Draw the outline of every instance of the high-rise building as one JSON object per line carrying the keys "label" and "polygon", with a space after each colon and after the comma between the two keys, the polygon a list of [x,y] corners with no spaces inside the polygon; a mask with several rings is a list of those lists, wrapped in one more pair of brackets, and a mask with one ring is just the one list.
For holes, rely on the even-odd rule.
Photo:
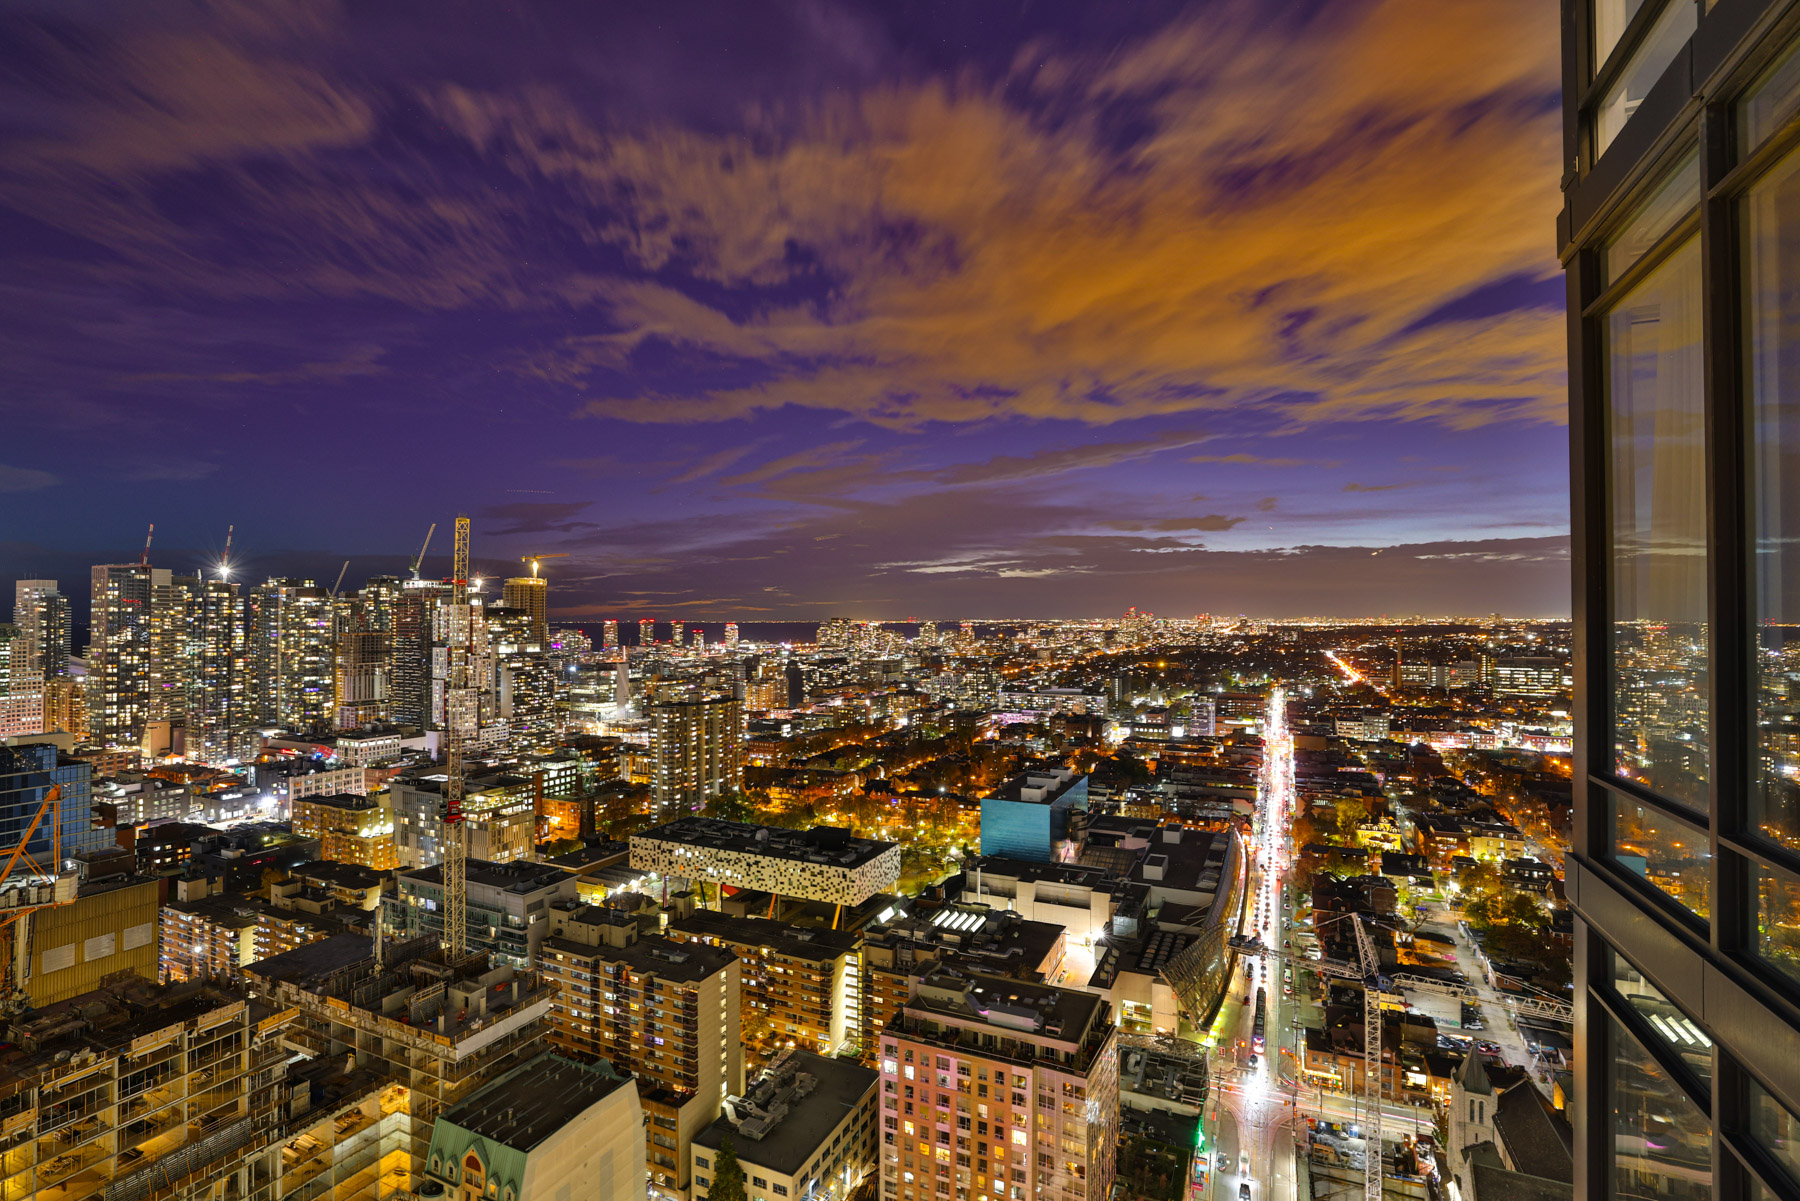
{"label": "high-rise building", "polygon": [[547,597],[547,580],[539,575],[506,579],[501,603],[505,608],[523,610],[529,614],[531,639],[540,647],[547,647],[549,639]]}
{"label": "high-rise building", "polygon": [[21,580],[16,582],[13,620],[30,640],[30,658],[26,667],[48,679],[66,675],[71,651],[71,612],[68,597],[60,593],[57,582],[52,580]]}
{"label": "high-rise building", "polygon": [[340,630],[336,640],[334,692],[334,724],[338,730],[354,730],[384,724],[388,719],[390,705],[388,684],[392,663],[392,635],[363,629]]}
{"label": "high-rise building", "polygon": [[307,579],[272,579],[250,591],[248,619],[253,685],[260,721],[296,730],[327,729],[331,725],[336,694],[335,669],[335,616],[329,592]]}
{"label": "high-rise building", "polygon": [[609,619],[603,623],[603,649],[611,650],[619,647],[619,629],[617,620]]}
{"label": "high-rise building", "polygon": [[438,603],[450,595],[450,586],[434,581],[406,581],[394,603],[392,657],[389,706],[391,719],[398,724],[423,728],[430,724],[432,704],[432,654],[434,623]]}
{"label": "high-rise building", "polygon": [[642,934],[636,918],[621,910],[566,904],[550,911],[551,935],[541,949],[542,970],[557,989],[549,1039],[553,1046],[579,1057],[604,1060],[637,1075],[645,1114],[646,1163],[651,1201],[685,1201],[690,1187],[690,1148],[694,1135],[717,1119],[725,1100],[744,1091],[744,1064],[740,1033],[740,964],[729,951]]}
{"label": "high-rise building", "polygon": [[687,622],[681,620],[671,621],[671,643],[678,650],[682,645]]}
{"label": "high-rise building", "polygon": [[5,651],[0,653],[0,671],[8,676],[0,700],[0,736],[39,732],[49,728],[46,723],[46,694],[49,681],[66,676],[68,666],[71,621],[68,599],[59,592],[55,580],[23,580],[16,582],[12,624],[17,628]]}
{"label": "high-rise building", "polygon": [[724,646],[729,651],[735,651],[738,646],[740,637],[738,624],[734,622],[727,622],[724,628]]}
{"label": "high-rise building", "polygon": [[1792,120],[1800,104],[1800,6],[1789,0],[1603,2],[1563,0],[1565,109],[1558,247],[1567,269],[1574,587],[1574,824],[1564,887],[1577,916],[1575,956],[1574,1190],[1576,1198],[1655,1197],[1668,1201],[1796,1195],[1795,1140],[1800,1113],[1800,747],[1793,734],[1800,705],[1800,546],[1789,529],[1800,517],[1800,475],[1788,465],[1800,431],[1793,367],[1800,303],[1800,165]]}
{"label": "high-rise building", "polygon": [[742,787],[744,727],[741,705],[734,697],[660,702],[650,707],[652,753],[654,758],[653,799],[665,817],[682,812],[696,812],[724,793]]}
{"label": "high-rise building", "polygon": [[26,667],[31,658],[26,636],[16,624],[0,622],[0,739],[43,730],[44,693],[42,679]]}
{"label": "high-rise building", "polygon": [[254,755],[257,744],[243,601],[237,585],[222,579],[204,580],[188,613],[190,627],[187,639],[191,684],[187,690],[186,721],[187,754],[190,759],[221,766],[237,761],[247,761]]}
{"label": "high-rise building", "polygon": [[543,642],[538,639],[538,615],[525,608],[496,607],[486,610],[486,622],[496,676],[493,685],[496,715],[507,724],[512,745],[517,749],[547,745],[556,737],[554,669]]}
{"label": "high-rise building", "polygon": [[149,698],[146,721],[156,723],[175,723],[185,720],[196,684],[196,652],[194,641],[197,632],[202,580],[197,576],[176,575],[166,571],[152,573],[151,644],[148,669]]}
{"label": "high-rise building", "polygon": [[654,643],[654,620],[646,618],[638,621],[638,643],[640,647],[648,646]]}
{"label": "high-rise building", "polygon": [[879,1063],[883,1079],[880,1201],[935,1201],[939,1198],[1066,1198],[1070,1201],[1101,1201],[1109,1196],[1115,1178],[1119,1114],[1118,1047],[1109,1003],[1094,994],[938,966],[917,981],[913,996],[882,1030]]}
{"label": "high-rise building", "polygon": [[166,583],[170,573],[141,564],[97,565],[91,571],[91,637],[88,657],[87,690],[90,737],[104,747],[138,747],[150,709],[150,664],[154,648],[152,613],[154,587],[157,575]]}
{"label": "high-rise building", "polygon": [[48,732],[65,732],[74,736],[78,744],[89,740],[87,694],[84,680],[73,676],[64,676],[46,681],[44,706],[44,729]]}
{"label": "high-rise building", "polygon": [[40,821],[27,844],[27,851],[44,865],[57,864],[80,851],[92,849],[109,841],[109,832],[91,830],[92,770],[88,762],[62,754],[55,745],[46,742],[0,747],[0,837],[8,847],[20,841],[52,786],[61,788],[55,807],[57,821]]}

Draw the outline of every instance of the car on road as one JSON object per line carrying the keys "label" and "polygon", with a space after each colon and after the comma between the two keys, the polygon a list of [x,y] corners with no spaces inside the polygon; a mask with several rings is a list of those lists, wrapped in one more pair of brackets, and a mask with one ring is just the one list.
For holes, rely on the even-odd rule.
{"label": "car on road", "polygon": [[1248,1064],[1249,1068],[1254,1070],[1259,1066],[1260,1058],[1256,1053],[1252,1053],[1249,1057]]}
{"label": "car on road", "polygon": [[1239,1191],[1239,1195],[1240,1201],[1250,1201],[1251,1197],[1251,1185],[1247,1182],[1240,1182]]}

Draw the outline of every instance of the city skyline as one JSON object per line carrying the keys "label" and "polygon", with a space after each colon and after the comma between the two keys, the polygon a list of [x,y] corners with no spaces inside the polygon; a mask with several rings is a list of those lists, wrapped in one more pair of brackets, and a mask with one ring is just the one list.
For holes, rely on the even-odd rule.
{"label": "city skyline", "polygon": [[205,565],[234,523],[243,569],[257,578],[403,572],[429,524],[471,513],[478,563],[546,551],[559,621],[653,613],[703,620],[1003,612],[1045,618],[1121,611],[1317,614],[1324,580],[1340,616],[1423,611],[1562,616],[1568,607],[1562,289],[1549,232],[1557,203],[1557,29],[1548,14],[1494,1],[1446,10],[1414,0],[1268,6],[1225,3],[1034,6],[1017,14],[779,4],[585,16],[480,14],[431,24],[309,5],[224,7],[193,23],[178,13],[13,11],[4,20],[17,136],[0,174],[8,447],[0,456],[0,578],[79,579],[94,562],[135,562],[143,524],[159,525],[151,560],[185,572]]}

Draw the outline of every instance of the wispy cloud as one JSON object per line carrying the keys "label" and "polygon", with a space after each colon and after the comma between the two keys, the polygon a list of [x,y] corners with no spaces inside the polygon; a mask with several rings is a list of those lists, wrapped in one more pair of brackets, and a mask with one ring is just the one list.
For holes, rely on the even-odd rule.
{"label": "wispy cloud", "polygon": [[55,485],[58,481],[57,477],[49,472],[41,469],[17,467],[0,464],[0,492],[27,492],[40,490]]}

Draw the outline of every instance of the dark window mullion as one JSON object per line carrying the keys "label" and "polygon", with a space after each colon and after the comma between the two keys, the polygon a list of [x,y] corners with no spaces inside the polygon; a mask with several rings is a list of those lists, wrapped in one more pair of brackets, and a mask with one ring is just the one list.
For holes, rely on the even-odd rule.
{"label": "dark window mullion", "polygon": [[1712,185],[1729,173],[1732,163],[1732,110],[1717,104],[1705,109],[1699,126],[1703,193],[1701,222],[1707,446],[1708,610],[1708,648],[1711,836],[1713,847],[1712,943],[1721,950],[1736,951],[1747,937],[1749,891],[1742,862],[1719,844],[1720,831],[1740,832],[1744,827],[1748,756],[1746,741],[1749,649],[1745,644],[1747,610],[1745,589],[1743,436],[1741,410],[1741,346],[1736,286],[1736,244],[1733,200],[1712,193]]}
{"label": "dark window mullion", "polygon": [[1623,798],[1679,820],[1704,832],[1710,831],[1714,824],[1708,814],[1676,801],[1671,800],[1622,777],[1610,777],[1604,774],[1597,774],[1592,779],[1593,785],[1610,791]]}

